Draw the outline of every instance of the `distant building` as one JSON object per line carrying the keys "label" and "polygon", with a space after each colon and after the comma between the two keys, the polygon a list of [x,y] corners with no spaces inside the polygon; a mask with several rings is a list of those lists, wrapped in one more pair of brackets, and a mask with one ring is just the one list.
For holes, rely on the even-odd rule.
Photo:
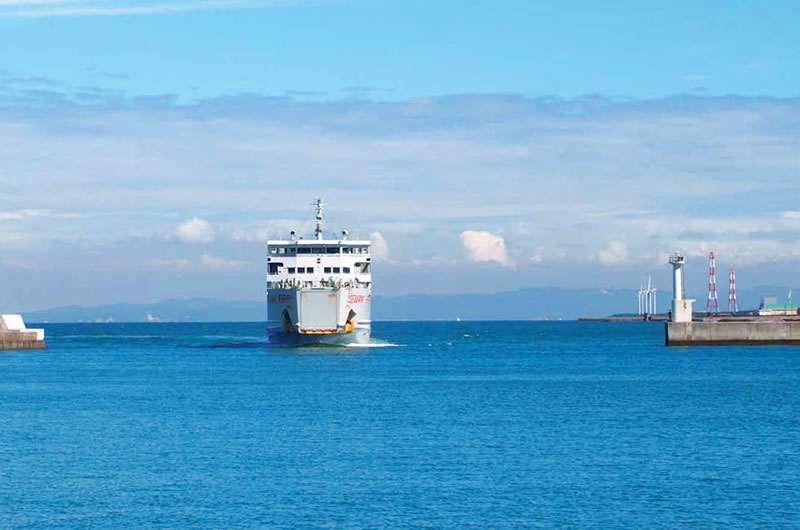
{"label": "distant building", "polygon": [[762,297],[761,303],[759,307],[758,314],[761,316],[793,316],[798,315],[798,306],[793,304],[790,302],[786,304],[779,304],[777,301],[777,297],[772,296],[770,297]]}

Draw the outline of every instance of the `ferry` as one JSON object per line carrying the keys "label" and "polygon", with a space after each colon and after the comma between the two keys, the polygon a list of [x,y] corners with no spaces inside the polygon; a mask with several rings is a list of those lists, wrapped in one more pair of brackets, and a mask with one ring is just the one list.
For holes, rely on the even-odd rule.
{"label": "ferry", "polygon": [[313,239],[302,239],[293,230],[287,240],[268,240],[267,245],[267,287],[269,338],[272,343],[288,345],[334,345],[365,344],[369,342],[371,333],[370,309],[371,305],[371,242],[367,240],[349,240],[347,231],[341,231],[341,237],[326,239],[323,234],[323,210],[325,205],[320,197],[315,202],[315,227]]}

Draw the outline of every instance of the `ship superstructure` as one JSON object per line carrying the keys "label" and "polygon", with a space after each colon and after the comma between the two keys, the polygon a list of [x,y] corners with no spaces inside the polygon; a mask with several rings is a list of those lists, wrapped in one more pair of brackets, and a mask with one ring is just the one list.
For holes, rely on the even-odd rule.
{"label": "ship superstructure", "polygon": [[304,240],[292,232],[288,240],[268,240],[267,245],[267,270],[268,318],[270,325],[270,338],[272,342],[291,344],[333,344],[366,343],[370,337],[371,271],[370,240],[349,240],[344,230],[339,239],[325,239],[323,233],[323,200],[318,198],[315,202],[315,225],[314,239]]}

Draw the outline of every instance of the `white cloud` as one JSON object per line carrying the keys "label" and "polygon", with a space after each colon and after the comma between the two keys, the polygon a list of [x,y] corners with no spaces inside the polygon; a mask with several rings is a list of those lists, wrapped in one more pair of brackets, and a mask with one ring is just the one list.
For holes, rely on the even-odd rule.
{"label": "white cloud", "polygon": [[249,242],[259,242],[264,243],[270,239],[288,239],[291,230],[295,230],[299,235],[312,233],[313,228],[313,224],[308,220],[301,221],[289,219],[272,219],[264,222],[235,227],[230,230],[230,236],[234,241]]}
{"label": "white cloud", "polygon": [[0,211],[0,222],[7,221],[13,221],[25,219],[46,217],[59,218],[71,218],[76,216],[68,214],[55,214],[46,210],[34,209],[22,209],[24,210],[12,211]]}
{"label": "white cloud", "polygon": [[214,230],[208,222],[197,217],[193,217],[178,226],[172,233],[172,237],[186,243],[209,243],[214,241],[215,237]]}
{"label": "white cloud", "polygon": [[145,267],[150,270],[170,271],[174,272],[200,268],[215,271],[237,269],[249,264],[244,261],[232,260],[209,254],[204,254],[196,262],[187,258],[167,259],[151,259],[145,262]]}
{"label": "white cloud", "polygon": [[22,215],[18,212],[0,212],[0,222],[7,221],[18,220],[22,218]]}
{"label": "white cloud", "polygon": [[507,266],[511,266],[512,264],[508,257],[506,246],[504,238],[493,234],[487,231],[476,231],[468,230],[462,232],[460,236],[461,242],[471,260],[478,262],[495,262]]}
{"label": "white cloud", "polygon": [[30,262],[26,260],[12,257],[5,257],[0,260],[0,266],[6,267],[10,269],[32,270],[36,270],[36,264]]}
{"label": "white cloud", "polygon": [[250,226],[237,228],[232,230],[230,236],[234,241],[251,242],[259,242],[263,243],[270,239],[278,239],[278,234],[268,226]]}
{"label": "white cloud", "polygon": [[597,252],[593,256],[594,259],[605,265],[618,265],[627,262],[629,259],[629,253],[625,243],[619,241],[615,241],[610,243],[608,247]]}
{"label": "white cloud", "polygon": [[236,269],[247,265],[247,262],[227,259],[220,257],[207,254],[204,254],[201,258],[200,264],[205,268],[216,270]]}
{"label": "white cloud", "polygon": [[371,241],[371,256],[377,261],[385,261],[389,260],[390,255],[388,243],[380,232],[373,232],[370,237]]}
{"label": "white cloud", "polygon": [[150,259],[145,264],[146,268],[152,270],[175,271],[182,271],[192,267],[192,262],[189,260],[184,258],[182,259]]}

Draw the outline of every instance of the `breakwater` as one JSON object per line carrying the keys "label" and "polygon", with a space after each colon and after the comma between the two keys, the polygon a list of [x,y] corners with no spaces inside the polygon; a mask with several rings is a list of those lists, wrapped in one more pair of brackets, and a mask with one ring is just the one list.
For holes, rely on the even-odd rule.
{"label": "breakwater", "polygon": [[800,320],[773,320],[757,319],[748,319],[714,320],[687,322],[666,322],[665,327],[665,340],[667,345],[677,346],[684,345],[741,345],[800,344]]}
{"label": "breakwater", "polygon": [[20,350],[41,349],[45,349],[44,329],[27,329],[20,315],[14,315],[4,314],[0,316],[0,351],[9,350]]}

